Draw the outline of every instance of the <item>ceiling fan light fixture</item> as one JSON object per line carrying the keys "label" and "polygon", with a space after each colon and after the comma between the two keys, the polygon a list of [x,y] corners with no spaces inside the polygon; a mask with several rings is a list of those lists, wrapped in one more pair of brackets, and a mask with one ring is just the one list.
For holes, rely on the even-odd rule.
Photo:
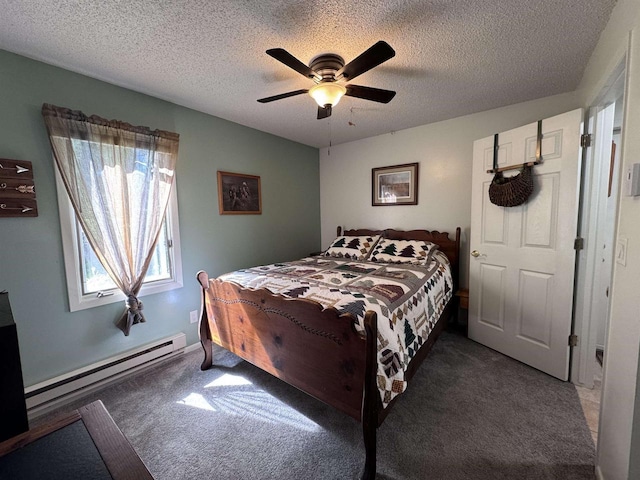
{"label": "ceiling fan light fixture", "polygon": [[347,91],[344,86],[333,82],[324,82],[316,85],[309,90],[309,94],[317,103],[321,107],[328,105],[334,106],[338,104],[341,98]]}
{"label": "ceiling fan light fixture", "polygon": [[338,104],[343,95],[380,103],[387,103],[396,95],[395,91],[350,84],[345,86],[336,82],[344,79],[344,83],[348,82],[395,56],[395,52],[389,44],[383,41],[379,41],[350,62],[346,64],[341,56],[331,53],[322,54],[313,58],[308,66],[282,48],[267,49],[267,54],[308,79],[312,79],[316,83],[311,89],[301,89],[258,99],[259,103],[267,103],[307,93],[313,98],[318,105],[317,119],[321,120],[330,117],[332,113],[332,108]]}

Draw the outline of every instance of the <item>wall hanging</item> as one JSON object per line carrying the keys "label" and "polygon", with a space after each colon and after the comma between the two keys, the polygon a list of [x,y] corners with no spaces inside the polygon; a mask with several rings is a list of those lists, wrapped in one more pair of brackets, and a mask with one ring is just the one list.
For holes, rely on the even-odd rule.
{"label": "wall hanging", "polygon": [[38,215],[32,167],[32,163],[28,161],[24,161],[5,159],[0,159],[0,217],[37,217]]}
{"label": "wall hanging", "polygon": [[262,214],[260,176],[217,171],[218,189],[219,211],[220,215],[233,214]]}
{"label": "wall hanging", "polygon": [[[496,205],[504,207],[514,207],[525,203],[533,191],[533,166],[542,163],[541,151],[542,135],[542,121],[538,121],[536,148],[536,160],[532,162],[528,162],[504,167],[498,167],[498,151],[499,147],[498,134],[494,134],[493,169],[487,171],[487,173],[494,173],[494,177],[489,187],[489,197],[491,202]],[[505,177],[502,172],[515,169],[521,169],[517,175],[509,177]]]}
{"label": "wall hanging", "polygon": [[419,163],[407,164],[376,168],[372,168],[372,206],[403,205],[417,205],[418,201],[418,177]]}

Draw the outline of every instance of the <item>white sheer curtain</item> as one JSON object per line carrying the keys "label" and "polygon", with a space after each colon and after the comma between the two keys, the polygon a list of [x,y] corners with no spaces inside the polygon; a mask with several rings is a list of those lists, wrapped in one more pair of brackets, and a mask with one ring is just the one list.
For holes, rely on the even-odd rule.
{"label": "white sheer curtain", "polygon": [[79,222],[98,258],[119,289],[127,296],[126,311],[115,323],[127,336],[132,325],[144,321],[141,302],[137,298],[159,237],[173,182],[178,151],[179,135],[175,133],[150,129],[94,116],[88,117],[81,112],[44,103],[42,112],[57,165]]}

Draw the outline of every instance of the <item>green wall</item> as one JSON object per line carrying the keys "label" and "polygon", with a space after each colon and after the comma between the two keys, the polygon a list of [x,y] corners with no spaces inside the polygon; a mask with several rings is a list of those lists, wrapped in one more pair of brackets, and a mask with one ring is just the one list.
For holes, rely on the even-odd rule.
{"label": "green wall", "polygon": [[[189,345],[198,341],[196,324],[189,324],[189,311],[200,308],[200,293],[194,274],[201,268],[213,276],[241,267],[299,258],[320,248],[319,160],[318,150],[145,95],[0,50],[0,158],[32,161],[39,213],[37,218],[0,218],[0,290],[8,290],[18,332],[25,385],[30,385],[178,332],[185,332]],[[131,123],[180,133],[180,144],[177,177],[184,287],[170,292],[142,297],[147,323],[134,326],[127,338],[113,324],[125,306],[120,303],[69,313],[52,156],[40,110],[45,102]],[[218,212],[216,174],[217,169],[261,176],[263,215],[237,215],[220,216]]]}

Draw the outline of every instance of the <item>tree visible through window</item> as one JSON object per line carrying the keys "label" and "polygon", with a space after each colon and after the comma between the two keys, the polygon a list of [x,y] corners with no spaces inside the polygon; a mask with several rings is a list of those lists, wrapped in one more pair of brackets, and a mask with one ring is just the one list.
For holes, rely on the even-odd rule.
{"label": "tree visible through window", "polygon": [[[103,293],[112,290],[117,289],[117,287],[104,268],[98,259],[81,228],[76,221],[76,225],[79,235],[79,249],[78,253],[80,260],[80,271],[78,272],[81,276],[82,291],[83,295]],[[168,235],[167,227],[165,221],[153,256],[145,277],[144,284],[171,279],[173,275],[171,251],[172,243]]]}

